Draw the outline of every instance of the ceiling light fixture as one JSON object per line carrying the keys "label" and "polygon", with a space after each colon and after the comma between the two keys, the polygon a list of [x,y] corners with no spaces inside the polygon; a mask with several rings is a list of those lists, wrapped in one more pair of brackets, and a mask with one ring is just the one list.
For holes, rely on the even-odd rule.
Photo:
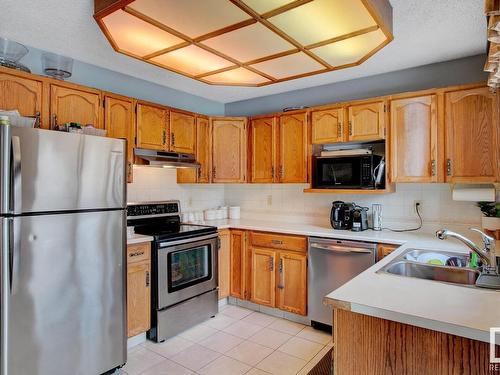
{"label": "ceiling light fixture", "polygon": [[161,0],[96,0],[94,17],[114,49],[121,53],[203,82],[216,85],[261,86],[359,65],[393,40],[392,29],[392,8],[388,0]]}

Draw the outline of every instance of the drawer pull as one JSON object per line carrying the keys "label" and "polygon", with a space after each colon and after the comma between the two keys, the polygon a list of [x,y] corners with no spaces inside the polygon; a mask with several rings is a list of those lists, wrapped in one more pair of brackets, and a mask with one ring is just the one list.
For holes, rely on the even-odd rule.
{"label": "drawer pull", "polygon": [[282,245],[283,243],[283,241],[279,240],[273,240],[275,239],[271,240],[271,243],[277,245]]}
{"label": "drawer pull", "polygon": [[143,255],[145,252],[143,251],[141,252],[134,252],[129,254],[129,257],[134,257]]}

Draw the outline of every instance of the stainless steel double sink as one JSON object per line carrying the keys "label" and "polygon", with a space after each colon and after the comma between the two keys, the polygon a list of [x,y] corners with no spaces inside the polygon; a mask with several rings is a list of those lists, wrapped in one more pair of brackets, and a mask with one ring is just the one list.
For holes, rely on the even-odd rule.
{"label": "stainless steel double sink", "polygon": [[[409,248],[377,272],[388,274],[436,281],[466,286],[475,286],[476,281],[480,274],[478,270],[466,267],[467,261],[466,254],[432,250],[426,250]],[[453,265],[438,265],[418,262],[416,260],[421,254],[436,253],[453,258]]]}

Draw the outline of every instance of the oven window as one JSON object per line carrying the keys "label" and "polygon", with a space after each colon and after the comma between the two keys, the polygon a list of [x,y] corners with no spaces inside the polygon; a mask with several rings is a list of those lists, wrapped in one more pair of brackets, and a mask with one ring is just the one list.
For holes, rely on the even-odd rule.
{"label": "oven window", "polygon": [[210,245],[204,245],[202,246],[176,251],[168,254],[168,288],[169,292],[172,292],[183,289],[201,282],[211,279],[211,252]]}

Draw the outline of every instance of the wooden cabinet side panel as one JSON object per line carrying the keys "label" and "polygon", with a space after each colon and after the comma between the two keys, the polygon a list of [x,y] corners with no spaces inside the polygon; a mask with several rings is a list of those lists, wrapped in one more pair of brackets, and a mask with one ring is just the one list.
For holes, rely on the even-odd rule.
{"label": "wooden cabinet side panel", "polygon": [[198,183],[209,183],[211,179],[211,128],[210,123],[208,118],[201,117],[197,117],[197,128],[196,132],[197,136],[197,150],[196,152],[197,160],[201,165],[201,166],[198,172]]}
{"label": "wooden cabinet side panel", "polygon": [[230,235],[230,295],[237,298],[244,299],[244,277],[245,237],[245,231],[231,230]]}
{"label": "wooden cabinet side panel", "polygon": [[230,274],[231,264],[230,260],[231,254],[231,247],[230,230],[220,230],[219,233],[220,242],[221,244],[218,255],[218,268],[219,290],[219,299],[221,299],[229,296],[230,292]]}
{"label": "wooden cabinet side panel", "polygon": [[372,374],[376,375],[391,374],[489,374],[489,344],[439,332],[338,309],[334,309],[334,374]]}

